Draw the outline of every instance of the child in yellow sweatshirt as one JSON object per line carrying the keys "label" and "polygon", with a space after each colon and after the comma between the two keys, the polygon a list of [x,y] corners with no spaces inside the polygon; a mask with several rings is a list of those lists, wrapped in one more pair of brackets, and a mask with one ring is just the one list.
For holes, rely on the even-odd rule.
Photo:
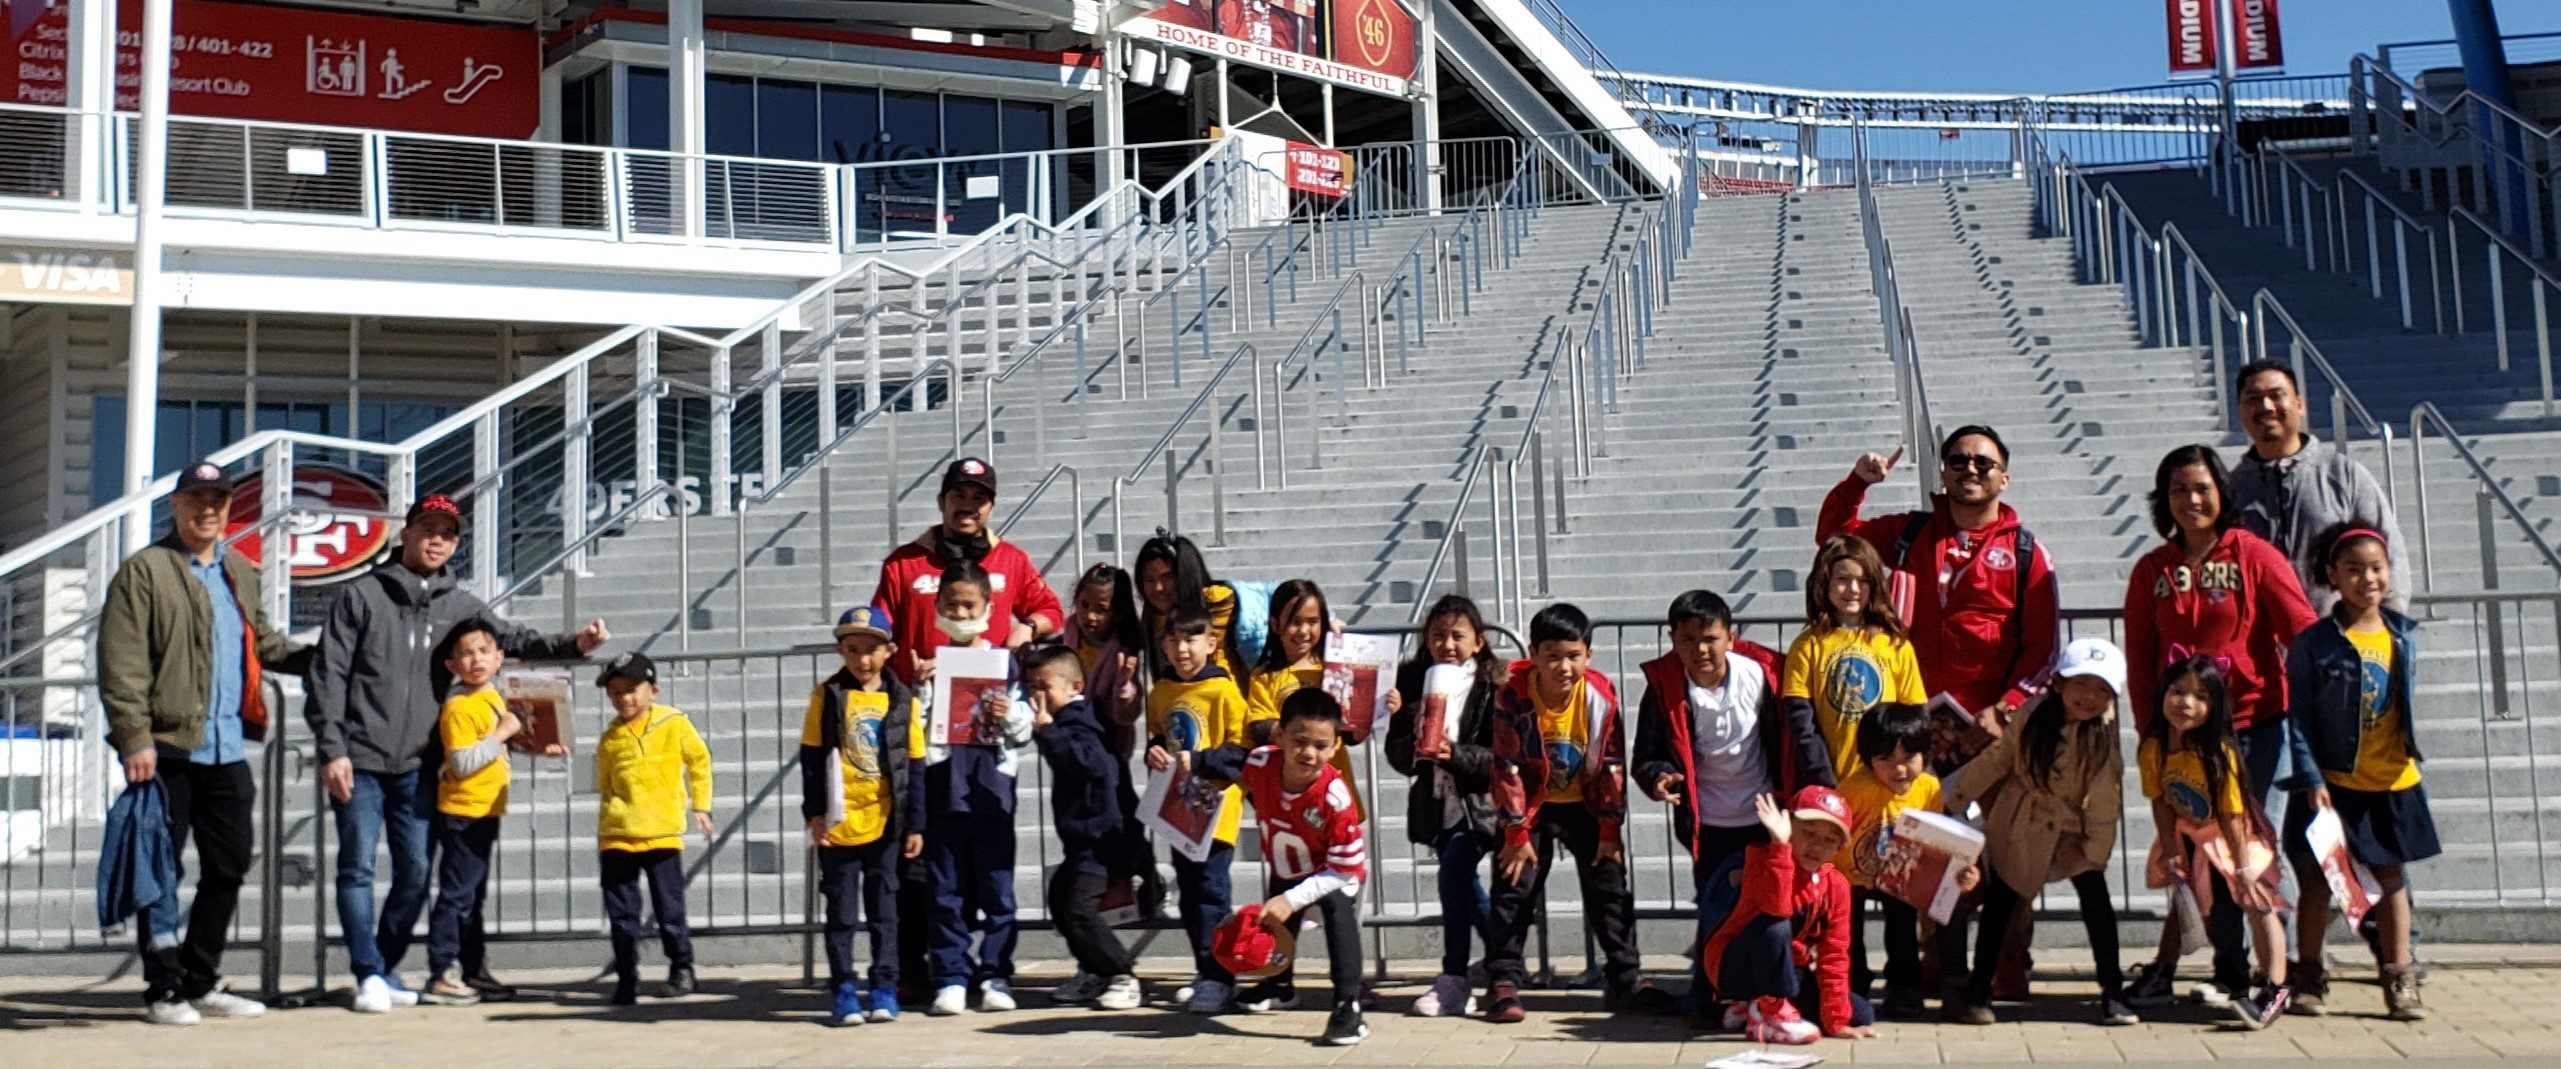
{"label": "child in yellow sweatshirt", "polygon": [[695,986],[692,950],[685,915],[685,878],[682,862],[683,837],[688,823],[705,838],[713,836],[711,760],[704,742],[683,712],[657,703],[657,675],[652,660],[637,652],[619,655],[601,671],[599,681],[616,713],[598,741],[595,759],[596,786],[600,797],[598,823],[599,873],[612,940],[616,981],[611,1002],[619,1007],[636,1003],[638,954],[642,925],[640,883],[645,876],[669,969],[666,992],[671,998],[691,994]]}
{"label": "child in yellow sweatshirt", "polygon": [[[479,930],[488,874],[511,777],[507,746],[523,727],[491,682],[504,659],[494,624],[475,616],[458,623],[442,641],[442,662],[453,676],[454,687],[439,713],[438,739],[445,758],[437,777],[435,835],[439,850],[437,898],[431,915],[429,944],[430,982],[422,997],[427,1001],[457,1005],[476,1004],[482,996],[465,979],[460,957],[464,942]],[[556,745],[545,752],[553,757],[566,751]]]}

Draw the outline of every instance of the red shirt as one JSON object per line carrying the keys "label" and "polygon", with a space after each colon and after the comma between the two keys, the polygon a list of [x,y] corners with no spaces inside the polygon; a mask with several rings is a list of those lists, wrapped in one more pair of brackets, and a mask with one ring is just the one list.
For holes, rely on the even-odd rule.
{"label": "red shirt", "polygon": [[1252,801],[1260,830],[1263,855],[1272,876],[1279,882],[1295,882],[1327,871],[1357,884],[1366,877],[1366,851],[1359,813],[1348,784],[1329,763],[1307,789],[1291,795],[1282,787],[1283,758],[1278,747],[1264,745],[1246,757],[1241,784]]}
{"label": "red shirt", "polygon": [[[884,560],[871,604],[892,616],[897,647],[928,660],[949,641],[938,629],[936,601],[941,573],[950,563],[937,558],[930,547],[931,531],[894,551]],[[1059,600],[1028,555],[1015,545],[990,537],[991,548],[980,564],[990,575],[990,641],[1001,646],[1011,622],[1046,620],[1050,634],[1059,631],[1065,617]],[[892,669],[904,684],[916,685],[908,657],[891,657]]]}
{"label": "red shirt", "polygon": [[2160,708],[2157,690],[2162,670],[2175,660],[2198,655],[2221,661],[2232,701],[2235,729],[2244,729],[2285,716],[2287,707],[2286,652],[2293,639],[2317,619],[2289,559],[2270,542],[2237,527],[2225,532],[2200,566],[2189,566],[2184,542],[2167,542],[2138,560],[2130,573],[2124,606],[2129,705],[2140,727]]}
{"label": "red shirt", "polygon": [[[1816,528],[1817,544],[1843,532],[1856,535],[1874,546],[1889,568],[1897,567],[1894,550],[1915,517],[1926,516],[1902,565],[1913,581],[1911,640],[1927,690],[1948,693],[1969,710],[1981,710],[1999,702],[2022,707],[2056,654],[2059,631],[2059,595],[2049,556],[2040,541],[2030,559],[2022,561],[2017,550],[2020,526],[2016,513],[2004,504],[1991,524],[1969,532],[1956,526],[1943,496],[1933,494],[1929,513],[1897,513],[1864,520],[1858,516],[1869,485],[1852,476],[1835,487],[1823,501]],[[2021,598],[2020,568],[2026,569],[2024,603]]]}
{"label": "red shirt", "polygon": [[1848,953],[1850,944],[1851,896],[1848,881],[1827,862],[1806,871],[1797,864],[1792,847],[1779,843],[1761,843],[1747,847],[1737,871],[1742,880],[1740,898],[1701,947],[1702,970],[1711,984],[1721,988],[1729,986],[1720,976],[1727,946],[1758,917],[1782,917],[1790,919],[1793,966],[1811,969],[1820,987],[1821,1027],[1825,1035],[1838,1036],[1851,1026]]}

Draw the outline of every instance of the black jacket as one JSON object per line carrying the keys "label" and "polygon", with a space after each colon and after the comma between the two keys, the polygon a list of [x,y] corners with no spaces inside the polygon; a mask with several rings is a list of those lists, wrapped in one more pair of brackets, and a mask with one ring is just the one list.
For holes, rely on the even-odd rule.
{"label": "black jacket", "polygon": [[1416,844],[1436,844],[1443,830],[1443,800],[1438,793],[1436,770],[1446,766],[1461,797],[1469,826],[1489,845],[1494,836],[1494,816],[1486,795],[1493,756],[1489,748],[1477,741],[1490,737],[1489,711],[1502,680],[1479,677],[1469,692],[1457,732],[1451,739],[1451,757],[1445,762],[1415,756],[1416,721],[1423,707],[1424,679],[1430,664],[1415,659],[1400,666],[1395,685],[1402,704],[1390,718],[1384,749],[1389,763],[1398,773],[1410,777],[1407,817],[1408,839]]}
{"label": "black jacket", "polygon": [[1052,820],[1066,853],[1101,860],[1115,874],[1133,873],[1142,865],[1150,865],[1148,841],[1137,817],[1138,801],[1126,760],[1113,754],[1109,729],[1083,697],[1051,712],[1051,724],[1035,730],[1033,738],[1051,775]]}
{"label": "black jacket", "polygon": [[[882,779],[890,793],[889,820],[883,837],[895,843],[912,831],[922,831],[925,822],[924,795],[918,763],[909,750],[913,718],[922,714],[923,706],[913,691],[892,674],[884,673],[881,680],[888,698],[888,710],[882,721],[882,739],[878,749]],[[846,695],[863,689],[850,672],[841,668],[819,684],[821,717],[817,744],[800,746],[799,756],[802,790],[801,812],[805,820],[826,817],[831,789],[827,778],[843,774],[836,763],[844,745]]]}
{"label": "black jacket", "polygon": [[348,583],[333,603],[310,661],[305,712],[321,762],[350,757],[357,770],[387,774],[408,773],[433,747],[438,716],[451,676],[436,655],[438,646],[457,623],[476,616],[489,620],[497,630],[500,648],[508,657],[531,661],[576,661],[584,658],[571,635],[546,636],[495,618],[478,597],[463,589],[450,566],[423,578],[395,559]]}

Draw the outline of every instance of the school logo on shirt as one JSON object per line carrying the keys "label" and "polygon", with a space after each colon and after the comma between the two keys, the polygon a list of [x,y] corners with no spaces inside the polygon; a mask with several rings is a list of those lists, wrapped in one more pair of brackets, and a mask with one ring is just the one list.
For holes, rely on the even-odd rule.
{"label": "school logo on shirt", "polygon": [[1570,790],[1577,786],[1581,777],[1584,748],[1573,741],[1555,740],[1546,743],[1546,752],[1550,767],[1549,785],[1552,790]]}
{"label": "school logo on shirt", "polygon": [[1871,883],[1883,871],[1883,859],[1891,843],[1892,833],[1890,826],[1881,819],[1864,827],[1854,842],[1851,851],[1851,861],[1857,878]]}
{"label": "school logo on shirt", "polygon": [[1882,668],[1864,649],[1854,646],[1844,650],[1833,662],[1825,683],[1825,699],[1844,729],[1854,725],[1858,718],[1881,700],[1884,692],[1884,674]]}
{"label": "school logo on shirt", "polygon": [[2368,659],[2362,663],[2361,683],[2362,727],[2365,731],[2380,727],[2388,710],[2390,672],[2389,665]]}
{"label": "school logo on shirt", "polygon": [[885,731],[885,718],[881,716],[857,714],[848,726],[846,760],[861,777],[877,779],[882,775],[881,755]]}
{"label": "school logo on shirt", "polygon": [[1172,749],[1177,752],[1194,751],[1200,748],[1202,735],[1199,715],[1193,708],[1183,705],[1178,705],[1167,714],[1165,732]]}
{"label": "school logo on shirt", "polygon": [[2164,796],[2175,813],[2184,819],[2195,821],[2211,820],[2211,811],[2203,784],[2181,777],[2172,779],[2164,785]]}

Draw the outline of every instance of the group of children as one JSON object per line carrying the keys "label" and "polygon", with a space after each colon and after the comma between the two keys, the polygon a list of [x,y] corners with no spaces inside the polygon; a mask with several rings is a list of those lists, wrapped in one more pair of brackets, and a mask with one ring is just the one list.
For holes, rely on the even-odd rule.
{"label": "group of children", "polygon": [[[2135,1006],[2165,995],[2180,949],[2175,927],[2130,988],[2121,977],[2108,869],[2121,820],[2123,770],[2115,708],[2129,696],[2124,655],[2101,639],[2070,642],[2026,708],[1954,747],[1930,710],[1876,550],[1847,535],[1825,543],[1807,583],[1806,627],[1783,655],[1743,640],[1725,600],[1702,590],[1679,595],[1667,613],[1671,652],[1645,665],[1630,753],[1619,692],[1593,664],[1593,624],[1573,605],[1549,605],[1528,622],[1524,660],[1506,666],[1475,603],[1455,594],[1435,602],[1387,700],[1385,758],[1407,784],[1407,838],[1438,857],[1442,963],[1413,1013],[1522,1020],[1523,951],[1559,846],[1572,853],[1612,1012],[1680,1013],[1772,1043],[1855,1036],[1924,1010],[1923,921],[1915,907],[1874,890],[1881,859],[1904,810],[1973,816],[1988,842],[1935,946],[1945,1020],[1990,1024],[1991,979],[2013,916],[2050,881],[2072,883],[2096,958],[2102,1023],[2134,1024]],[[801,735],[802,804],[824,906],[831,1024],[893,1021],[899,1015],[898,885],[914,860],[932,883],[932,1013],[962,1013],[974,981],[981,1010],[1011,1010],[1015,753],[1035,747],[1049,770],[1051,816],[1063,849],[1046,887],[1047,908],[1077,968],[1053,998],[1112,1011],[1139,1007],[1145,994],[1110,914],[1121,904],[1152,918],[1164,891],[1139,808],[1138,773],[1189,772],[1223,791],[1208,852],[1172,858],[1173,893],[1195,968],[1173,999],[1200,1014],[1294,1007],[1295,983],[1260,949],[1321,921],[1334,985],[1324,1042],[1355,1044],[1368,1032],[1358,936],[1369,851],[1345,748],[1365,742],[1320,682],[1333,615],[1316,583],[1298,579],[1271,589],[1260,650],[1240,640],[1241,591],[1210,580],[1189,542],[1159,536],[1132,573],[1104,563],[1081,575],[1060,640],[1017,650],[1011,689],[977,707],[996,727],[975,746],[928,739],[929,697],[887,672],[898,630],[878,606],[848,610],[833,629],[841,667],[812,688]],[[2380,955],[2395,1017],[2422,1014],[2408,955],[2408,896],[2400,864],[2433,854],[2410,722],[2411,622],[2382,605],[2391,583],[2380,533],[2361,524],[2334,534],[2322,553],[2339,608],[2294,645],[2289,674],[2302,763],[2327,777],[2312,797],[2344,818],[2351,849],[2382,883]],[[2194,894],[2218,952],[2234,956],[2246,926],[2273,997],[2238,997],[2247,977],[2216,976],[2243,1022],[2262,1028],[2283,1010],[2286,960],[2275,832],[2242,785],[2222,667],[2191,657],[2165,667],[2153,708],[2137,708],[2139,781],[2157,827],[2146,882]],[[600,874],[612,923],[617,1004],[634,999],[644,877],[677,994],[691,989],[680,851],[688,821],[709,834],[709,755],[683,714],[659,704],[648,658],[623,654],[600,674],[615,716],[597,747]],[[444,711],[439,834],[445,847],[431,946],[434,997],[469,997],[453,966],[455,931],[478,902],[507,782],[503,747],[517,726],[489,684],[500,660],[486,625],[465,624],[446,639],[458,688]],[[1699,920],[1689,999],[1676,999],[1640,975],[1626,836],[1629,785],[1672,807],[1675,834],[1691,851]],[[942,572],[935,605],[950,644],[987,647],[988,576],[965,561]],[[1240,905],[1228,874],[1247,805],[1261,832],[1262,888]],[[1870,902],[1881,909],[1886,958],[1877,1002],[1863,932]],[[2307,954],[2327,924],[2328,888],[2303,887]],[[868,929],[872,966],[856,970],[856,929]]]}

